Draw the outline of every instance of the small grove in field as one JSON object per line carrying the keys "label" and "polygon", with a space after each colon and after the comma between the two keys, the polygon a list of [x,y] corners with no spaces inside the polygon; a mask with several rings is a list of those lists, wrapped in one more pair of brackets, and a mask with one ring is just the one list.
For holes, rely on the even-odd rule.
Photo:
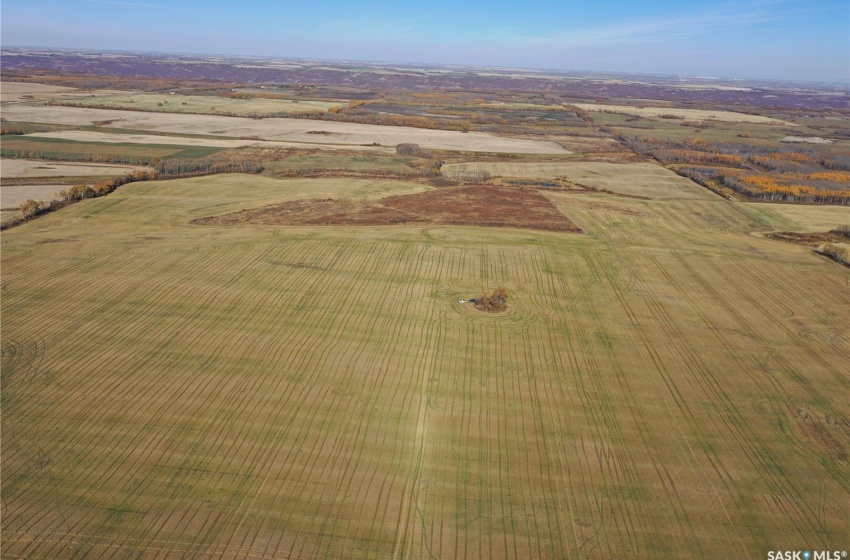
{"label": "small grove in field", "polygon": [[485,312],[496,313],[504,311],[507,309],[508,292],[505,288],[498,288],[489,296],[482,295],[476,298],[473,303],[475,308]]}

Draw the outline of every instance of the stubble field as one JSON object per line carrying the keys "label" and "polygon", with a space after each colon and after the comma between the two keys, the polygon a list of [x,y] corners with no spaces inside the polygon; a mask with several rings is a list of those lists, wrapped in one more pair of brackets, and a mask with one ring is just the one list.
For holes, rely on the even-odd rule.
{"label": "stubble field", "polygon": [[[243,99],[218,96],[156,94],[137,92],[125,92],[119,95],[100,95],[81,98],[72,98],[66,101],[79,105],[91,107],[172,113],[207,114],[228,114],[238,116],[245,116],[314,111],[324,112],[333,107],[345,106],[346,101],[330,102],[307,100],[303,101],[257,98]],[[61,99],[56,102],[62,103]]]}
{"label": "stubble field", "polygon": [[[823,214],[790,213],[720,200],[634,200],[599,194],[545,193],[585,234],[472,227],[198,226],[190,220],[290,200],[329,197],[370,198],[423,191],[422,184],[346,179],[286,180],[227,175],[208,178],[131,184],[102,199],[87,200],[2,234],[3,553],[7,558],[764,558],[768,550],[846,547],[845,509],[848,492],[850,316],[848,270],[801,247],[750,235],[754,231],[808,227]],[[456,301],[504,286],[511,294],[507,313],[490,316]]]}
{"label": "stubble field", "polygon": [[629,163],[589,162],[548,162],[526,163],[502,162],[465,162],[441,166],[441,174],[451,179],[466,180],[488,177],[530,178],[550,179],[561,178],[579,185],[600,190],[607,190],[615,193],[657,199],[672,198],[705,199],[713,199],[714,195],[694,183],[659,165],[647,162]]}
{"label": "stubble field", "polygon": [[4,107],[4,115],[9,121],[28,122],[46,122],[67,125],[86,126],[101,122],[101,126],[186,134],[223,135],[234,137],[256,137],[260,139],[340,146],[358,146],[375,144],[394,147],[400,143],[416,143],[426,148],[468,151],[542,154],[567,154],[566,150],[554,142],[539,140],[498,136],[486,133],[423,129],[398,126],[388,126],[291,118],[271,118],[261,119],[193,114],[176,114],[53,106],[27,105],[20,104]]}
{"label": "stubble field", "polygon": [[682,119],[723,121],[733,123],[782,124],[791,124],[784,121],[763,116],[732,111],[679,108],[675,107],[651,107],[628,105],[618,105],[587,103],[576,103],[575,106],[587,111],[601,111],[619,113],[642,117],[654,117],[671,116]]}
{"label": "stubble field", "polygon": [[118,176],[133,172],[135,170],[152,170],[144,166],[131,166],[87,163],[83,164],[19,159],[4,159],[0,167],[0,178],[5,179],[46,177],[99,176]]}

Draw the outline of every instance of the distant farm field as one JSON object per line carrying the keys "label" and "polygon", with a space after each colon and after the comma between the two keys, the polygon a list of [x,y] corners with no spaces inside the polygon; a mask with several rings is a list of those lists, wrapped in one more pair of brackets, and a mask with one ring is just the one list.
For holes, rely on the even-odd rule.
{"label": "distant farm field", "polygon": [[[305,100],[291,100],[256,98],[238,99],[219,96],[181,95],[138,93],[115,95],[97,95],[93,97],[75,98],[68,100],[76,105],[115,109],[124,109],[170,113],[225,114],[239,116],[266,115],[284,113],[317,111],[324,112],[333,107],[345,106],[345,101],[330,102]],[[56,103],[62,103],[61,99]]]}
{"label": "distant farm field", "polygon": [[690,120],[713,120],[731,122],[739,122],[763,124],[790,124],[784,121],[758,115],[719,110],[686,109],[669,107],[640,107],[636,106],[576,103],[575,106],[588,111],[609,111],[643,117],[659,117],[667,115]]}
{"label": "distant farm field", "polygon": [[204,146],[224,148],[231,148],[257,145],[276,146],[280,143],[268,142],[246,139],[221,139],[202,137],[189,137],[165,136],[149,134],[117,133],[109,133],[81,130],[71,130],[69,131],[45,132],[28,135],[24,138],[48,138],[83,142],[149,144],[160,144],[167,143],[171,145],[190,146]]}
{"label": "distant farm field", "polygon": [[151,170],[142,166],[131,166],[87,163],[83,164],[19,159],[3,159],[0,163],[0,178],[4,179],[19,178],[46,177],[95,176],[117,176],[126,174],[138,169]]}
{"label": "distant farm field", "polygon": [[32,99],[36,97],[53,96],[60,94],[69,94],[76,91],[75,88],[71,88],[42,84],[18,82],[0,82],[0,101],[4,106],[10,103],[19,101]]}
{"label": "distant farm field", "polygon": [[[239,174],[130,184],[105,197],[87,200],[2,233],[3,558],[541,558],[766,558],[767,551],[846,548],[846,508],[850,485],[850,421],[845,400],[850,388],[850,271],[800,246],[750,235],[820,219],[712,198],[640,200],[595,193],[540,192],[584,230],[586,235],[479,227],[192,225],[191,220],[299,199],[373,198],[424,191],[420,183],[344,179],[280,180]],[[511,292],[506,313],[488,315],[457,301],[500,287]]]}
{"label": "distant farm field", "polygon": [[[52,184],[40,184],[38,185],[4,185],[0,186],[0,210],[18,212],[22,203],[30,199],[38,201],[48,201],[58,198],[57,192],[68,189],[68,185]],[[9,214],[8,218],[15,217]]]}
{"label": "distant farm field", "polygon": [[472,180],[496,176],[505,177],[550,179],[562,178],[580,185],[623,194],[653,198],[681,198],[702,199],[711,198],[715,196],[695,183],[657,164],[651,163],[564,162],[517,163],[511,162],[467,162],[443,165],[440,173],[447,178],[458,180]]}
{"label": "distant farm field", "polygon": [[324,121],[290,118],[275,118],[257,119],[209,115],[175,114],[52,106],[10,105],[4,109],[4,115],[9,121],[30,122],[42,122],[72,125],[91,125],[97,123],[103,126],[178,133],[224,135],[232,137],[256,137],[260,139],[338,146],[370,146],[377,144],[383,147],[394,147],[400,143],[416,143],[425,148],[452,150],[509,153],[564,154],[569,152],[554,142],[521,138],[504,137],[478,132],[466,132]]}
{"label": "distant farm field", "polygon": [[803,205],[756,203],[750,206],[770,216],[777,225],[777,229],[782,229],[800,232],[822,232],[842,226],[850,226],[850,213],[846,207],[822,205]]}
{"label": "distant farm field", "polygon": [[25,135],[4,139],[2,143],[3,155],[17,157],[90,161],[149,162],[154,158],[194,158],[207,156],[218,152],[222,148],[203,146],[189,146],[168,144],[169,138],[163,137],[162,144],[136,144],[132,142],[108,143],[86,142],[47,137]]}

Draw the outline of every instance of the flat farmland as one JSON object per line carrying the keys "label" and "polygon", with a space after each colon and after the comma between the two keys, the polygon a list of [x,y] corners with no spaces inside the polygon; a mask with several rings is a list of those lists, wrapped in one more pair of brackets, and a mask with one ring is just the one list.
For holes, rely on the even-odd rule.
{"label": "flat farmland", "polygon": [[213,154],[221,150],[221,148],[210,146],[168,144],[170,138],[162,137],[162,144],[138,144],[131,141],[102,143],[78,141],[58,138],[24,135],[3,140],[2,146],[3,152],[31,158],[60,159],[75,159],[88,160],[102,156],[113,161],[117,158],[127,158],[120,161],[149,161],[154,158],[195,158]]}
{"label": "flat farmland", "polygon": [[67,190],[70,186],[61,184],[41,184],[37,185],[4,185],[0,186],[0,210],[4,211],[12,211],[13,213],[8,216],[4,216],[4,218],[10,218],[17,214],[22,203],[30,199],[43,202],[49,201],[57,198],[57,193],[63,190]]}
{"label": "flat farmland", "polygon": [[359,146],[376,144],[393,147],[400,143],[416,143],[426,148],[452,150],[509,153],[564,154],[569,153],[555,142],[521,138],[505,137],[479,132],[463,132],[289,118],[272,118],[258,119],[210,115],[176,114],[38,105],[11,105],[4,109],[4,116],[10,121],[48,123],[83,126],[99,123],[103,126],[163,132],[220,135],[235,137],[257,137],[264,140],[277,140],[339,146]]}
{"label": "flat farmland", "polygon": [[50,177],[93,176],[117,176],[126,174],[138,169],[149,171],[151,168],[140,166],[133,166],[85,163],[85,164],[18,159],[3,159],[0,163],[0,178],[5,179],[19,178]]}
{"label": "flat farmland", "polygon": [[759,203],[748,203],[752,208],[767,215],[778,228],[799,232],[822,232],[842,226],[850,225],[850,214],[846,207],[823,205],[806,205]]}
{"label": "flat farmland", "polygon": [[0,101],[4,104],[30,99],[36,96],[54,95],[61,94],[68,94],[76,91],[77,89],[51,85],[19,82],[0,82]]}
{"label": "flat farmland", "polygon": [[225,148],[260,145],[275,146],[279,143],[244,139],[221,139],[205,137],[190,137],[164,136],[152,134],[112,133],[78,130],[70,130],[68,131],[42,132],[25,135],[24,138],[36,138],[66,140],[81,142],[112,143],[127,143],[148,145],[168,143],[173,145],[190,146],[205,146]]}
{"label": "flat farmland", "polygon": [[580,185],[627,195],[651,198],[674,198],[707,199],[716,197],[706,189],[689,180],[655,163],[562,162],[515,163],[511,162],[464,162],[441,166],[441,174],[445,177],[457,180],[465,180],[489,177],[534,178],[545,179],[562,178]]}
{"label": "flat farmland", "polygon": [[[128,94],[97,95],[93,97],[67,99],[76,105],[92,107],[173,113],[218,114],[228,114],[238,116],[244,116],[316,111],[325,112],[332,107],[344,106],[347,101],[328,102],[324,101],[253,98],[241,99],[216,96],[156,94],[135,92]],[[57,103],[62,103],[61,98]]]}
{"label": "flat farmland", "polygon": [[[113,132],[101,132],[82,130],[74,130],[50,132],[41,132],[25,135],[20,138],[31,138],[64,140],[113,144],[135,144],[146,145],[167,143],[173,146],[196,146],[220,148],[254,147],[258,146],[267,147],[288,147],[311,148],[334,150],[340,146],[321,144],[309,144],[305,142],[265,141],[246,137],[241,139],[215,138],[208,135],[186,136],[166,136],[154,134],[139,134],[127,132],[117,129]],[[361,146],[345,146],[347,150],[367,151],[373,153],[379,151],[393,151],[392,147],[380,148]]]}
{"label": "flat farmland", "polygon": [[773,124],[794,125],[785,121],[764,116],[730,111],[680,108],[670,107],[649,107],[625,105],[592,104],[586,103],[576,103],[575,106],[587,111],[600,111],[620,113],[641,117],[659,117],[667,115],[690,120],[712,120],[738,123]]}
{"label": "flat farmland", "polygon": [[[298,199],[369,198],[423,191],[421,184],[347,179],[287,180],[230,175],[165,182],[135,183],[4,232],[2,237],[3,297],[2,355],[4,558],[483,558],[764,558],[768,550],[846,548],[846,502],[850,492],[848,395],[850,350],[850,271],[802,247],[750,235],[778,227],[769,211],[720,199],[642,201],[600,194],[545,193],[585,234],[474,227],[197,226],[194,219]],[[506,313],[486,314],[456,301],[499,287],[511,291]]]}

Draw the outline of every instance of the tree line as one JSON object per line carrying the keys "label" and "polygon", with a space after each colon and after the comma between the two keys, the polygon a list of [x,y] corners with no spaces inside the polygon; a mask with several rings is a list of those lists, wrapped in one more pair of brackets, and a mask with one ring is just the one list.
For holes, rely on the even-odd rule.
{"label": "tree line", "polygon": [[850,154],[835,151],[820,153],[803,148],[789,149],[740,143],[715,142],[698,139],[681,140],[620,136],[621,140],[636,153],[652,157],[665,165],[674,165],[674,171],[724,196],[730,196],[730,190],[757,200],[850,205]]}

